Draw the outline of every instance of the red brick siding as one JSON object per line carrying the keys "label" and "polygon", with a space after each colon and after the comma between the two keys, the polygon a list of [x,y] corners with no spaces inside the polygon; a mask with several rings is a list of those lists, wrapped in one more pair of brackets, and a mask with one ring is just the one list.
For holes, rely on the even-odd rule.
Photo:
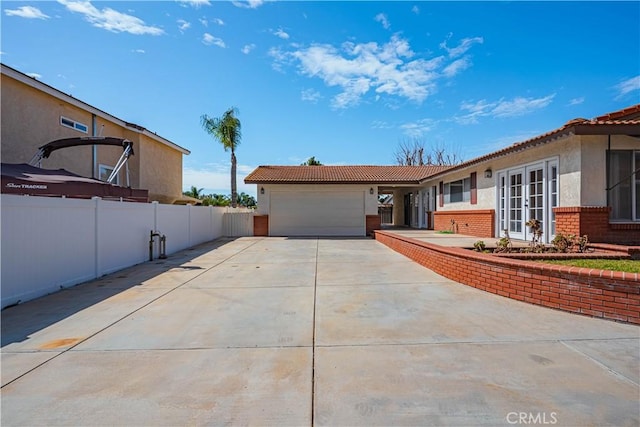
{"label": "red brick siding", "polygon": [[460,248],[447,248],[392,234],[382,231],[375,231],[376,240],[443,276],[455,281],[492,293],[533,304],[594,317],[604,318],[629,323],[640,324],[640,274],[607,271],[554,265],[522,260],[500,258],[489,254],[482,254]]}
{"label": "red brick siding", "polygon": [[591,242],[596,242],[615,243],[636,245],[640,244],[640,224],[623,224],[609,223],[609,216],[610,208],[606,207],[559,207],[554,209],[556,216],[556,228],[557,232],[565,234],[572,234],[581,236],[586,234]]}
{"label": "red brick siding", "polygon": [[269,236],[269,226],[268,215],[254,215],[253,219],[254,223],[254,236]]}
{"label": "red brick siding", "polygon": [[373,230],[379,230],[381,227],[381,220],[380,215],[366,215],[366,235],[372,235]]}
{"label": "red brick siding", "polygon": [[495,210],[466,210],[464,211],[438,211],[434,213],[434,230],[440,231],[447,230],[451,230],[451,220],[455,220],[456,228],[455,232],[468,235],[480,237],[495,237]]}

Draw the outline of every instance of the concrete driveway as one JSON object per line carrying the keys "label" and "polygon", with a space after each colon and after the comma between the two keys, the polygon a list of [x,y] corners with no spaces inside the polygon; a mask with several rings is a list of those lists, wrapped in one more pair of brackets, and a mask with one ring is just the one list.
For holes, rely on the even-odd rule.
{"label": "concrete driveway", "polygon": [[167,260],[146,263],[2,312],[2,426],[32,425],[259,425],[298,426],[321,425],[507,425],[530,424],[639,426],[640,422],[640,328],[533,306],[486,293],[445,279],[370,239],[320,239],[244,238],[214,242],[176,254]]}

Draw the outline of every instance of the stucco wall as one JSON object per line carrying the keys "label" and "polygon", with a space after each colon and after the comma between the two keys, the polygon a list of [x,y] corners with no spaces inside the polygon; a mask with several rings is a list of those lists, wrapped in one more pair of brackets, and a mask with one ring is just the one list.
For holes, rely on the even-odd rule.
{"label": "stucco wall", "polygon": [[[39,147],[53,140],[62,138],[87,136],[91,136],[91,114],[83,111],[75,107],[25,85],[3,74],[0,83],[2,88],[1,105],[1,112],[0,139],[2,161],[8,163],[26,163],[30,161]],[[78,174],[86,176],[91,176],[91,147],[76,147],[55,152],[49,159],[43,161],[43,167],[50,168],[64,168]],[[89,126],[89,133],[86,134],[63,126],[59,123],[61,115]]]}
{"label": "stucco wall", "polygon": [[[606,153],[609,143],[609,139],[607,135],[598,135],[596,136],[581,136],[581,161],[583,173],[581,174],[582,184],[581,203],[574,206],[606,206],[607,202],[606,189],[607,185],[606,174]],[[611,150],[625,150],[640,149],[640,143],[637,138],[621,135],[611,135]]]}
{"label": "stucco wall", "polygon": [[[161,143],[148,136],[143,132],[125,125],[119,119],[109,120],[107,114],[103,117],[96,113],[94,130],[94,117],[92,113],[64,100],[50,94],[30,86],[3,73],[0,78],[2,86],[0,140],[2,161],[10,163],[25,163],[30,161],[40,146],[59,138],[94,136],[107,136],[130,139],[133,143],[134,155],[128,160],[130,187],[149,189],[150,200],[156,200],[165,203],[171,203],[182,195],[182,152]],[[49,169],[62,168],[81,175],[98,177],[100,163],[113,168],[122,153],[122,147],[97,146],[96,170],[93,174],[93,147],[75,147],[56,151],[47,159],[43,160],[42,166]],[[59,124],[61,116],[77,121],[87,126],[87,134]],[[122,186],[127,184],[124,167],[119,174],[119,182]]]}
{"label": "stucco wall", "polygon": [[[425,182],[424,188],[428,188],[433,185],[438,186],[440,181],[449,182],[469,177],[472,172],[477,172],[477,204],[473,205],[469,202],[446,203],[440,207],[438,196],[437,210],[442,211],[474,210],[479,209],[495,209],[498,172],[516,167],[534,163],[548,159],[555,158],[559,159],[559,172],[560,206],[579,206],[581,194],[580,186],[582,164],[581,159],[581,144],[580,137],[570,136],[555,142],[516,153],[468,168],[460,171],[456,171],[439,178]],[[492,170],[492,178],[485,178],[485,172],[488,168]],[[604,161],[601,166],[604,170]],[[593,169],[593,164],[588,167]]]}
{"label": "stucco wall", "polygon": [[[326,192],[363,191],[365,195],[365,215],[378,215],[377,186],[373,185],[345,184],[341,185],[329,184],[266,184],[262,185],[257,185],[257,215],[269,215],[270,195],[270,191],[285,191]],[[370,188],[374,188],[374,194],[370,195]],[[264,194],[261,194],[261,188],[264,188]]]}
{"label": "stucco wall", "polygon": [[182,155],[181,153],[166,146],[155,143],[143,135],[140,135],[140,142],[138,150],[139,162],[144,165],[140,173],[140,187],[148,189],[150,200],[156,200],[162,203],[171,203],[180,197],[182,193]]}

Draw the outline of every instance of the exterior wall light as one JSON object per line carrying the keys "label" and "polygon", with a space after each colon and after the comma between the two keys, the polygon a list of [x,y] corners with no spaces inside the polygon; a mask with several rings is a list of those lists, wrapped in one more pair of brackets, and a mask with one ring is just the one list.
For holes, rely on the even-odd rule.
{"label": "exterior wall light", "polygon": [[260,194],[264,195],[265,194],[265,190],[264,187],[261,187],[260,192]]}
{"label": "exterior wall light", "polygon": [[490,169],[486,169],[484,173],[485,178],[491,178],[492,176],[492,170],[489,168]]}
{"label": "exterior wall light", "polygon": [[372,195],[374,194],[374,189],[371,187],[369,191],[369,194]]}

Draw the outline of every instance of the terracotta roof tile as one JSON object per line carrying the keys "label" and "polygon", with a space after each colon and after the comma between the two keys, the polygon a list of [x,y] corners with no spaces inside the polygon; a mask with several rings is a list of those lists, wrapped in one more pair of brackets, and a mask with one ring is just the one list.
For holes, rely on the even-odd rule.
{"label": "terracotta roof tile", "polygon": [[[623,118],[640,118],[640,104],[636,104],[636,105],[617,111],[606,114],[602,116],[597,117],[595,120],[599,121],[612,120]],[[633,115],[635,117],[629,117]]]}
{"label": "terracotta roof tile", "polygon": [[432,175],[450,168],[446,166],[260,166],[245,178],[245,183],[357,183],[398,183],[415,184]]}
{"label": "terracotta roof tile", "polygon": [[[577,118],[569,121],[561,127],[527,140],[515,143],[502,149],[451,167],[450,170],[456,170],[460,169],[527,149],[527,148],[553,141],[566,135],[574,134],[579,135],[603,135],[608,133],[615,134],[622,133],[636,136],[640,135],[640,104],[625,109],[592,119]],[[438,173],[435,175],[442,175],[442,173]]]}

